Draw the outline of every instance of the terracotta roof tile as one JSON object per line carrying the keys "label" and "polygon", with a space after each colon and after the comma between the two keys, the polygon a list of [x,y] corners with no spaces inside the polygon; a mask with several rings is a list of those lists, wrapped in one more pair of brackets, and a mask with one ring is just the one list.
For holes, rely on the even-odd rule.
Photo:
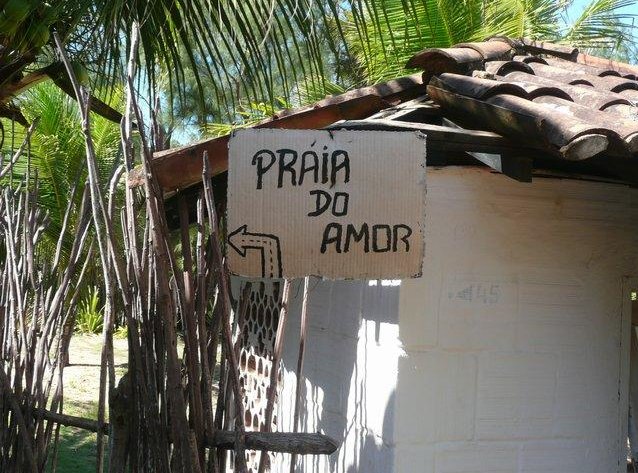
{"label": "terracotta roof tile", "polygon": [[512,48],[511,43],[498,39],[493,39],[493,40],[482,42],[476,42],[460,43],[453,46],[456,48],[469,48],[479,53],[483,60],[490,60],[504,58],[511,58]]}
{"label": "terracotta roof tile", "polygon": [[619,91],[619,94],[631,101],[635,104],[638,104],[638,90],[634,89],[627,89]]}
{"label": "terracotta roof tile", "polygon": [[[577,48],[539,41],[495,37],[483,42],[461,43],[449,48],[426,49],[410,59],[407,67],[422,69],[423,84],[416,75],[361,89],[318,102],[311,106],[281,113],[255,126],[285,128],[334,128],[420,130],[430,134],[430,145],[434,151],[481,158],[481,153],[506,153],[515,160],[537,160],[559,163],[563,171],[566,166],[588,166],[596,172],[605,172],[638,186],[638,67],[580,53]],[[201,154],[206,150],[214,173],[225,172],[227,165],[227,135],[155,154],[152,164],[159,182],[166,191],[182,189],[201,180]],[[516,179],[531,180],[531,163]]]}
{"label": "terracotta roof tile", "polygon": [[579,53],[576,58],[576,62],[580,64],[585,64],[608,70],[616,70],[624,77],[636,79],[638,75],[638,66],[614,61],[607,59],[589,55],[584,53]]}
{"label": "terracotta roof tile", "polygon": [[543,58],[545,64],[559,68],[572,71],[577,71],[596,76],[612,76],[621,77],[620,73],[612,68],[608,67],[607,68],[592,66],[593,65],[582,64],[558,58],[548,57]]}
{"label": "terracotta roof tile", "polygon": [[539,56],[527,55],[515,55],[513,58],[514,61],[522,62],[526,63],[533,62],[538,62],[544,64],[548,64],[548,63],[546,59]]}
{"label": "terracotta roof tile", "polygon": [[499,75],[505,75],[511,72],[518,71],[525,72],[530,74],[534,74],[533,70],[528,63],[518,60],[512,60],[510,61],[490,61],[485,63],[484,70],[492,74]]}
{"label": "terracotta roof tile", "polygon": [[[603,110],[612,105],[623,104],[633,109],[634,108],[629,99],[620,94],[598,89],[592,87],[566,84],[544,77],[534,75],[523,72],[514,72],[497,76],[498,80],[515,83],[523,86],[527,86],[531,85],[549,87],[559,89],[573,101],[580,104],[599,110]],[[539,94],[532,94],[536,96]]]}
{"label": "terracotta roof tile", "polygon": [[587,123],[594,123],[603,127],[609,132],[608,135],[615,143],[618,147],[617,154],[624,154],[626,150],[630,154],[638,152],[638,122],[628,120],[614,113],[608,113],[600,111],[556,97],[550,96],[540,96],[533,99],[534,102],[544,105],[547,109],[579,119]]}
{"label": "terracotta roof tile", "polygon": [[[524,39],[522,40],[460,44],[453,47],[455,51],[466,49],[481,53],[482,63],[475,61],[471,64],[471,71],[453,64],[445,71],[440,67],[435,71],[429,67],[427,50],[420,54],[424,77],[430,77],[428,90],[434,101],[442,107],[444,114],[449,113],[459,117],[468,124],[474,124],[502,134],[546,143],[549,149],[569,159],[584,159],[602,153],[620,157],[638,158],[638,127],[636,103],[638,103],[638,82],[635,78],[638,68],[628,65],[580,54],[576,48]],[[446,49],[439,49],[437,54],[446,55]],[[514,123],[502,119],[506,116]],[[463,53],[458,51],[457,56],[462,57]]]}
{"label": "terracotta roof tile", "polygon": [[550,78],[568,84],[580,84],[587,85],[608,91],[617,92],[630,89],[638,90],[638,81],[621,77],[608,75],[604,76],[590,74],[583,71],[557,67],[536,63],[530,63],[528,64],[537,76]]}

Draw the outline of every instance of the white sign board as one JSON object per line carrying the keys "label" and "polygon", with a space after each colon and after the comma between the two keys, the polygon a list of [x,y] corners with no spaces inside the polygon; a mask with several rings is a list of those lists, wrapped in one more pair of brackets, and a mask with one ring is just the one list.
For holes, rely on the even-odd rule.
{"label": "white sign board", "polygon": [[263,278],[293,278],[314,275],[334,279],[396,279],[420,276],[424,250],[425,178],[425,135],[414,132],[296,130],[253,129],[234,132],[229,143],[228,206],[228,235],[227,254],[230,271],[241,276]]}

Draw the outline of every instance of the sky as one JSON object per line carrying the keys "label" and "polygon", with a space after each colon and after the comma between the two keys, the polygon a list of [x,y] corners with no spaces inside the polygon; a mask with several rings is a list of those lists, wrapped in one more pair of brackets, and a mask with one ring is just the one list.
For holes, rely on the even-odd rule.
{"label": "sky", "polygon": [[[628,26],[635,26],[633,33],[638,43],[638,0],[635,0],[627,6],[618,11],[627,15],[635,15],[635,18],[627,18],[624,20]],[[590,3],[591,0],[574,0],[567,12],[567,18],[565,18],[566,23],[570,23],[580,16],[586,5]],[[628,48],[633,52],[628,60],[633,63],[638,62],[638,56],[636,52],[638,49],[638,45],[634,44],[633,47]]]}
{"label": "sky", "polygon": [[[578,17],[578,15],[582,12],[584,8],[591,0],[574,0],[571,7],[568,11],[568,14],[572,20]],[[623,13],[629,14],[638,15],[638,0],[636,0],[633,4],[620,10]],[[638,18],[636,18],[636,25],[638,25]],[[631,19],[626,21],[631,22]]]}
{"label": "sky", "polygon": [[[182,126],[177,129],[173,135],[173,139],[178,142],[183,142],[185,143],[193,140],[197,131],[195,127]],[[568,18],[565,19],[566,23],[569,23],[577,18],[582,12],[586,5],[592,1],[590,0],[574,0],[567,13]],[[619,11],[628,15],[636,15],[635,19],[628,18],[626,21],[630,26],[633,21],[637,29],[636,35],[638,39],[638,0],[635,0],[632,4],[620,10]]]}

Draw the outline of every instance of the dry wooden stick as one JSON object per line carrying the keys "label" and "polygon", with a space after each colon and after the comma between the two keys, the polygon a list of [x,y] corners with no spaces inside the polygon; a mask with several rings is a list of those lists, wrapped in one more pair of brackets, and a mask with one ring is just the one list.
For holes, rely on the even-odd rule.
{"label": "dry wooden stick", "polygon": [[[270,432],[272,428],[272,421],[274,406],[278,385],[279,366],[283,349],[283,344],[285,333],[285,328],[289,306],[290,286],[290,280],[285,279],[283,287],[281,307],[280,311],[271,367],[269,387],[267,393],[267,403],[265,413],[265,432]],[[267,453],[261,452],[258,473],[263,473],[266,467]]]}
{"label": "dry wooden stick", "polygon": [[[205,225],[204,206],[201,194],[197,201],[197,229],[196,252],[196,266],[197,270],[196,289],[195,319],[197,323],[199,351],[199,356],[201,367],[203,413],[205,425],[205,431],[208,436],[214,435],[215,429],[212,401],[212,382],[216,361],[216,356],[209,364],[208,342],[210,338],[215,350],[217,345],[216,339],[219,326],[209,333],[206,322],[206,314],[209,297],[208,282],[206,275],[206,260],[204,246],[205,235],[204,230]],[[216,450],[209,453],[207,471],[211,473],[216,473],[219,469]]]}
{"label": "dry wooden stick", "polygon": [[250,301],[250,296],[252,289],[252,283],[248,280],[245,284],[240,296],[240,300],[238,305],[236,331],[237,329],[237,338],[235,342],[234,349],[236,359],[239,359],[243,336],[243,330],[245,326],[246,314]]}
{"label": "dry wooden stick", "polygon": [[9,403],[11,409],[19,426],[19,431],[24,443],[23,449],[26,455],[26,459],[32,473],[37,473],[37,463],[35,458],[32,440],[19,404],[11,388],[11,384],[2,366],[0,366],[0,384],[2,384],[2,389]]}
{"label": "dry wooden stick", "polygon": [[76,194],[79,184],[80,180],[80,176],[78,175],[73,184],[72,188],[68,197],[68,201],[66,211],[63,219],[62,226],[60,232],[60,236],[57,243],[56,248],[55,254],[53,260],[53,266],[56,267],[58,266],[60,260],[64,238],[63,238],[66,233],[67,228],[69,224],[69,220],[72,214],[71,209],[75,202]]}
{"label": "dry wooden stick", "polygon": [[[170,405],[169,413],[171,422],[170,427],[176,447],[175,452],[181,462],[181,469],[186,472],[200,472],[199,459],[196,451],[193,447],[186,417],[186,405],[181,380],[181,369],[176,344],[177,338],[175,324],[175,313],[176,305],[172,295],[171,285],[168,277],[171,270],[177,275],[176,266],[168,248],[168,228],[164,217],[162,195],[158,185],[153,176],[150,162],[151,156],[143,129],[143,122],[137,102],[133,95],[131,104],[139,127],[140,139],[142,143],[142,163],[145,174],[145,189],[147,197],[147,211],[149,215],[151,224],[151,238],[153,253],[156,300],[156,305],[160,316],[163,321],[163,331],[167,364],[167,394]],[[129,89],[134,90],[132,82],[129,77]]]}
{"label": "dry wooden stick", "polygon": [[[300,333],[299,350],[296,375],[297,375],[295,394],[295,398],[293,424],[293,432],[298,432],[301,403],[301,396],[303,381],[303,368],[305,353],[305,346],[307,330],[309,287],[309,275],[304,278],[302,306],[300,326]],[[290,473],[294,473],[296,460],[296,454],[291,454]]]}
{"label": "dry wooden stick", "polygon": [[235,449],[235,463],[239,473],[247,473],[247,467],[245,457],[245,433],[243,404],[239,379],[239,369],[237,360],[233,349],[232,336],[230,325],[230,297],[228,277],[221,251],[220,245],[219,226],[215,208],[208,157],[206,150],[203,155],[203,171],[202,176],[205,200],[209,217],[211,244],[214,268],[217,272],[217,278],[219,290],[219,294],[222,310],[221,324],[224,344],[226,348],[226,356],[229,363],[228,371],[233,391],[235,406],[235,416],[237,435]]}
{"label": "dry wooden stick", "polygon": [[[120,217],[126,257],[126,273],[132,287],[128,304],[124,302],[124,314],[128,330],[129,364],[129,373],[132,387],[131,391],[133,416],[129,421],[129,435],[133,441],[125,454],[114,451],[115,446],[110,444],[110,452],[109,473],[114,473],[118,463],[127,464],[132,472],[138,471],[139,450],[143,449],[143,455],[148,455],[156,461],[155,468],[159,471],[165,472],[168,468],[167,463],[168,448],[161,449],[165,455],[158,455],[158,445],[163,437],[157,416],[149,415],[150,422],[156,422],[155,435],[149,439],[150,446],[147,450],[138,439],[144,428],[144,417],[155,408],[155,400],[149,385],[148,377],[143,369],[143,359],[140,341],[140,330],[137,323],[144,316],[138,312],[142,305],[140,300],[146,292],[145,279],[141,269],[139,257],[134,193],[125,185],[125,200],[123,212]],[[130,101],[133,91],[127,87],[125,113],[120,124],[121,140],[127,179],[134,162]],[[137,28],[133,26],[130,55],[127,71],[130,75],[137,53]],[[115,402],[112,389],[109,397],[111,405]],[[114,411],[110,416],[117,416]],[[110,406],[112,412],[115,407]]]}
{"label": "dry wooden stick", "polygon": [[[234,321],[238,336],[235,341],[234,348],[235,358],[240,361],[240,355],[243,336],[242,332],[245,325],[246,314],[250,301],[250,295],[252,288],[252,284],[249,280],[245,284],[240,296],[237,313]],[[228,377],[226,371],[227,363],[223,359],[220,372],[227,375],[220,378],[219,388],[219,394],[216,409],[216,423],[219,429],[228,428],[231,424],[231,420],[229,416],[224,419],[223,415],[226,407],[232,398],[232,390],[228,388]],[[220,465],[225,465],[226,450],[221,450],[219,454],[219,461]]]}
{"label": "dry wooden stick", "polygon": [[[70,342],[73,332],[73,328],[75,320],[75,310],[80,294],[80,287],[89,264],[92,259],[93,251],[93,244],[91,243],[87,252],[86,258],[83,265],[77,280],[76,287],[63,320],[61,324],[62,330],[58,346],[58,381],[57,390],[51,404],[51,409],[54,413],[55,411],[63,412],[63,392],[64,368],[68,362],[68,353]],[[57,468],[57,464],[60,428],[60,424],[56,422],[53,434],[53,451],[51,457],[51,473],[56,473]],[[53,430],[52,421],[48,426]],[[47,452],[45,452],[45,459],[47,456]],[[83,211],[79,213],[83,216]]]}
{"label": "dry wooden stick", "polygon": [[187,204],[185,198],[181,196],[178,203],[184,272],[183,270],[183,290],[182,318],[184,326],[184,335],[186,355],[185,360],[188,373],[188,387],[191,421],[194,427],[195,435],[199,451],[200,468],[205,468],[205,455],[202,447],[205,435],[202,393],[199,374],[199,345],[197,339],[197,326],[193,282],[193,263],[191,250]]}
{"label": "dry wooden stick", "polygon": [[[113,345],[114,317],[114,306],[115,302],[112,290],[105,290],[106,296],[103,321],[101,358],[100,368],[98,402],[98,421],[104,424],[107,398],[107,386],[110,394],[115,390],[115,373]],[[114,198],[117,184],[123,172],[123,166],[119,166],[115,171],[110,182],[108,198],[108,219],[112,221]],[[98,451],[98,460],[103,459],[103,452],[104,446],[101,435],[102,434],[98,434],[97,453]],[[104,270],[110,274],[107,283],[113,282],[111,258],[107,258],[108,267]],[[98,464],[98,473],[103,469],[103,465]]]}
{"label": "dry wooden stick", "polygon": [[[115,250],[111,224],[99,183],[94,145],[91,134],[90,119],[90,96],[80,85],[76,77],[71,63],[66,55],[63,45],[57,32],[54,32],[53,37],[61,59],[64,64],[78,102],[86,148],[86,161],[88,172],[93,218],[105,286],[106,300],[111,302],[113,282],[109,268],[109,254],[113,256],[118,276],[117,280],[122,281],[124,277],[118,263],[119,259]],[[96,472],[101,473],[104,469],[103,440],[103,434],[98,432],[97,439]],[[98,408],[98,422],[104,423],[105,385],[101,381]],[[127,287],[121,287],[122,294],[125,299]],[[103,366],[101,370],[105,373],[107,369]]]}
{"label": "dry wooden stick", "polygon": [[[73,87],[79,106],[86,151],[86,159],[91,195],[92,213],[94,221],[96,236],[106,285],[105,289],[110,291],[113,282],[118,283],[123,301],[125,305],[129,304],[128,297],[128,283],[126,275],[123,269],[122,255],[116,248],[111,219],[108,214],[105,201],[101,191],[97,169],[97,162],[90,124],[90,96],[79,83],[76,77],[71,63],[67,56],[62,43],[57,32],[53,32],[53,37],[59,54]],[[116,277],[116,282],[109,278],[107,260],[109,256],[113,259],[113,265]],[[134,27],[133,36],[137,36],[137,29]]]}
{"label": "dry wooden stick", "polygon": [[[31,458],[39,471],[45,466],[50,444],[51,425],[44,426],[43,419],[31,417],[33,410],[48,404],[50,391],[57,369],[61,372],[59,349],[62,338],[58,336],[58,331],[64,324],[64,301],[69,290],[84,240],[83,234],[85,226],[81,217],[78,224],[69,262],[66,267],[46,266],[39,258],[39,242],[47,221],[37,204],[38,180],[36,175],[31,186],[30,166],[27,162],[27,173],[17,189],[5,188],[0,203],[1,218],[0,230],[10,257],[2,262],[2,284],[0,288],[0,304],[2,308],[3,345],[2,386],[0,397],[8,399],[9,411],[5,402],[0,402],[1,423],[0,446],[3,452],[1,470],[18,471],[29,467]],[[24,318],[27,306],[31,308],[31,316]],[[71,210],[68,206],[64,214],[67,221]],[[65,236],[60,232],[58,243]]]}
{"label": "dry wooden stick", "polygon": [[[143,239],[138,243],[137,207],[133,190],[127,186],[125,196],[125,216],[123,220],[123,233],[128,244],[127,265],[132,286],[131,296],[135,298],[134,303],[124,306],[129,332],[129,355],[132,378],[135,420],[131,424],[130,437],[136,440],[129,453],[129,467],[131,471],[148,470],[167,472],[177,465],[171,465],[171,450],[168,440],[171,428],[179,430],[177,451],[173,458],[183,455],[188,455],[187,461],[194,456],[181,447],[189,441],[185,417],[185,405],[169,400],[175,388],[167,395],[165,354],[167,349],[171,351],[171,386],[175,386],[175,359],[172,352],[176,350],[172,341],[166,346],[167,334],[163,333],[163,324],[170,324],[168,340],[174,335],[174,308],[170,292],[155,286],[158,272],[156,265],[155,245],[162,245],[155,230],[163,223],[156,218],[161,211],[151,215],[162,201],[156,201],[156,194],[149,194],[149,185],[146,189],[145,222]],[[133,168],[135,162],[132,130],[133,126],[132,114],[139,115],[133,84],[136,73],[136,64],[139,41],[139,26],[134,22],[132,29],[131,45],[127,70],[126,111],[121,124],[122,139],[127,175]],[[161,293],[168,296],[171,308],[171,314],[159,311],[155,299]],[[167,403],[171,403],[171,415],[184,415],[182,426],[175,426],[180,422],[169,422]],[[140,121],[143,163],[149,153],[143,133],[144,127]],[[160,312],[161,319],[173,317],[172,321],[164,322],[158,317],[153,316],[153,312]],[[168,268],[161,268],[164,276]],[[163,310],[167,307],[160,304]]]}
{"label": "dry wooden stick", "polygon": [[[259,432],[246,432],[246,446],[254,450],[269,451],[302,455],[332,454],[339,446],[335,440],[325,435],[318,433]],[[92,432],[97,432],[100,427],[96,421],[91,419],[57,413],[41,409],[36,409],[33,415],[52,420],[58,424],[71,426]],[[215,436],[205,438],[205,448],[234,449],[236,432],[225,430],[217,432]],[[109,425],[102,426],[104,434],[110,434]]]}
{"label": "dry wooden stick", "polygon": [[[35,401],[39,397],[41,384],[35,383],[40,373],[38,363],[40,359],[36,357],[37,350],[33,341],[33,327],[39,319],[35,310],[40,304],[39,293],[35,293],[34,312],[30,320],[25,317],[30,292],[35,292],[33,268],[33,260],[29,258],[28,251],[27,234],[37,238],[37,232],[33,232],[36,221],[33,208],[30,204],[28,183],[29,175],[27,165],[27,174],[17,191],[5,190],[5,208],[15,210],[5,216],[6,245],[10,261],[5,261],[12,275],[9,279],[9,287],[12,291],[11,297],[15,301],[10,308],[10,314],[18,314],[20,331],[14,334],[14,354],[15,368],[13,372],[13,391],[11,387],[11,381],[0,366],[0,391],[8,400],[8,407],[13,412],[11,422],[18,432],[24,443],[15,442],[14,449],[18,464],[25,462],[32,468],[37,468],[37,460],[39,452],[36,435],[37,424],[33,425],[33,421],[28,414]],[[12,205],[16,195],[19,195],[17,209]],[[31,291],[27,290],[27,276],[31,282]],[[22,407],[27,414],[26,418],[21,411]],[[31,329],[26,331],[30,321]],[[39,341],[38,346],[42,345],[44,341]],[[18,403],[22,400],[22,406]]]}
{"label": "dry wooden stick", "polygon": [[26,135],[21,145],[18,149],[14,154],[12,158],[9,162],[4,168],[0,170],[0,179],[4,177],[13,167],[23,153],[29,142],[32,134],[36,127],[39,122],[39,116],[32,123],[27,130]]}

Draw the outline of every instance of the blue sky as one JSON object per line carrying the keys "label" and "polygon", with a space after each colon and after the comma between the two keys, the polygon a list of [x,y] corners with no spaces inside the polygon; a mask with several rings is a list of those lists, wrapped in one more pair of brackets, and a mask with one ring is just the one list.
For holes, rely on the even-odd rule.
{"label": "blue sky", "polygon": [[[633,34],[635,38],[638,38],[638,0],[634,0],[631,4],[617,11],[627,15],[635,15],[634,19],[630,17],[623,20],[630,26],[634,25],[636,29],[633,30]],[[584,9],[586,5],[590,3],[591,0],[574,0],[567,12],[567,18],[565,18],[566,23],[568,24],[577,19]],[[635,43],[632,48],[630,45],[629,49],[633,52],[628,60],[635,63],[637,59],[636,52],[638,48]],[[638,42],[638,39],[634,40]]]}
{"label": "blue sky", "polygon": [[[191,141],[196,138],[197,131],[195,127],[187,126],[181,126],[174,132],[173,139],[177,142],[186,142]],[[591,0],[574,0],[567,12],[568,18],[565,19],[566,23],[569,23],[576,19],[582,12],[585,6],[591,2]],[[638,0],[635,0],[632,4],[618,11],[630,15],[636,15],[636,17],[633,21],[637,29],[635,34],[638,38]],[[632,23],[632,19],[630,18],[626,20],[630,26]]]}
{"label": "blue sky", "polygon": [[[568,12],[570,19],[577,18],[587,4],[590,3],[590,0],[574,0],[574,1]],[[624,8],[619,11],[627,14],[631,14],[638,15],[638,0],[636,0],[632,5]],[[638,26],[638,17],[635,22]],[[632,20],[628,20],[629,22]]]}

